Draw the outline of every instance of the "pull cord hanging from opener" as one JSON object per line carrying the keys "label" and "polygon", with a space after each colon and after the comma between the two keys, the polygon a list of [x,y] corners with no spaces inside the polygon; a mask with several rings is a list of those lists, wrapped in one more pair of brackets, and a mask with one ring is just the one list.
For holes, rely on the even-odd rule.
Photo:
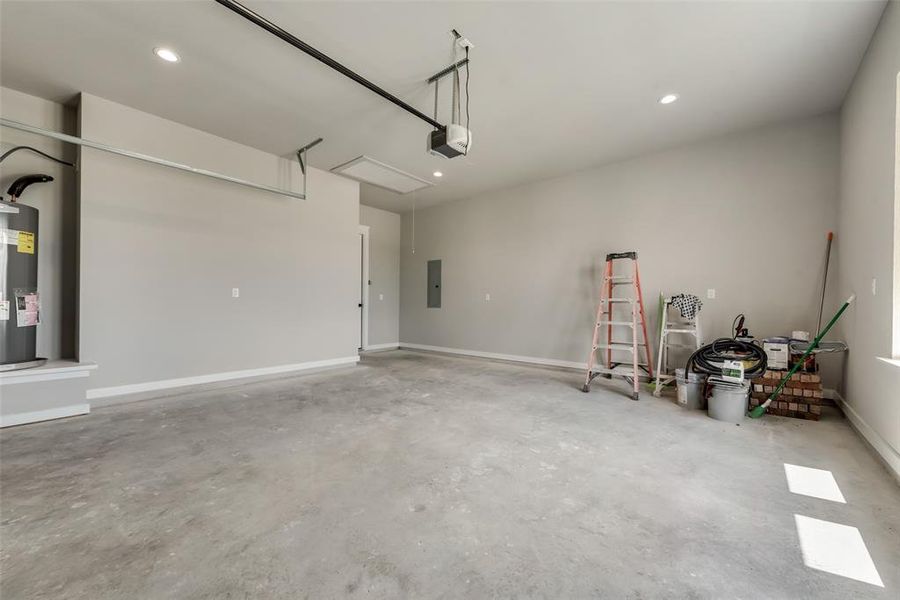
{"label": "pull cord hanging from opener", "polygon": [[[446,76],[450,76],[452,80],[451,101],[451,112],[449,122],[446,126],[435,125],[435,129],[428,134],[427,141],[427,149],[430,154],[444,158],[453,158],[463,155],[467,155],[472,143],[472,132],[468,129],[470,116],[469,81],[470,77],[469,56],[469,50],[474,47],[468,39],[462,36],[455,29],[451,32],[453,37],[451,59],[455,62],[428,78],[427,82],[434,85],[435,100],[434,111],[436,124],[437,119],[439,100],[439,85],[440,79]],[[462,124],[461,113],[462,109],[460,95],[461,79],[459,71],[464,64],[466,68],[466,126]],[[458,60],[460,48],[465,52],[465,58]]]}
{"label": "pull cord hanging from opener", "polygon": [[[453,46],[453,63],[454,69],[452,98],[451,123],[461,124],[460,91],[460,83],[459,66],[461,61],[457,61],[457,49],[460,45],[460,41],[469,42],[456,29],[452,29],[452,33],[454,37]],[[469,44],[463,45],[465,53],[465,59],[466,75],[465,85],[466,141],[463,154],[467,156],[469,147],[470,137],[469,82],[470,76],[469,53]]]}
{"label": "pull cord hanging from opener", "polygon": [[469,48],[467,45],[465,49],[466,59],[466,81],[465,85],[466,107],[466,145],[464,154],[467,155],[468,153],[470,137],[470,121],[469,98],[469,87],[470,71],[469,52]]}

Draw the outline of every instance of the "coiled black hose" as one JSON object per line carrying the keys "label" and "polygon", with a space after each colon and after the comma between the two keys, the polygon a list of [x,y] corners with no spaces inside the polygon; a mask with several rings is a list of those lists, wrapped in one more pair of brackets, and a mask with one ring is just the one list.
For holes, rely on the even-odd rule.
{"label": "coiled black hose", "polygon": [[764,374],[767,368],[767,356],[763,349],[757,345],[728,338],[719,338],[710,344],[703,346],[695,351],[688,360],[685,369],[686,374],[692,372],[718,376],[722,375],[722,362],[727,360],[756,361],[755,365],[745,368],[744,375],[747,379],[757,378]]}

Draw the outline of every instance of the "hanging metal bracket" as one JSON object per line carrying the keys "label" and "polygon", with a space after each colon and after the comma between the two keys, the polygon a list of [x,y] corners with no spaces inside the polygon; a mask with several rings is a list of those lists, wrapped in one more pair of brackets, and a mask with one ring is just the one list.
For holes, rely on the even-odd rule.
{"label": "hanging metal bracket", "polygon": [[469,58],[464,58],[456,63],[447,67],[435,74],[428,78],[427,83],[432,83],[437,81],[447,75],[455,71],[464,66],[469,62]]}
{"label": "hanging metal bracket", "polygon": [[307,183],[308,177],[306,168],[307,164],[307,151],[322,142],[323,138],[321,137],[297,150],[297,156],[303,176],[303,192],[305,197],[307,191]]}
{"label": "hanging metal bracket", "polygon": [[248,181],[204,169],[197,168],[144,154],[81,138],[37,127],[0,117],[0,126],[35,134],[73,144],[127,157],[162,166],[205,176],[211,178],[232,183],[259,190],[299,199],[306,199],[305,188],[303,193]]}
{"label": "hanging metal bracket", "polygon": [[296,153],[299,161],[302,173],[306,176],[306,152],[317,145],[323,141],[321,137],[308,144],[298,149]]}

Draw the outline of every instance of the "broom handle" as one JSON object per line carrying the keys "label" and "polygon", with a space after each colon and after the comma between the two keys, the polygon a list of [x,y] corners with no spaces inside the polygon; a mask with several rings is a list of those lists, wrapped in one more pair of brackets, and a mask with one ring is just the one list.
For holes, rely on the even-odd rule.
{"label": "broom handle", "polygon": [[768,406],[779,394],[787,382],[799,369],[804,363],[806,358],[817,348],[821,340],[827,333],[843,313],[855,299],[855,293],[848,298],[840,309],[832,318],[821,332],[817,335],[801,357],[782,380],[774,391],[766,401],[764,406]]}
{"label": "broom handle", "polygon": [[821,330],[821,326],[824,304],[827,282],[827,278],[830,259],[830,253],[833,237],[833,232],[829,231],[827,235],[826,258],[821,299],[820,304],[820,309],[818,315],[816,334],[817,336]]}

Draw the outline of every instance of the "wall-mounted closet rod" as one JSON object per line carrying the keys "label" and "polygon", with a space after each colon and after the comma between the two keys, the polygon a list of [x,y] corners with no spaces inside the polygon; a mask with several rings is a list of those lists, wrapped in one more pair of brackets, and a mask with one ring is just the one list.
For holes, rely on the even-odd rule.
{"label": "wall-mounted closet rod", "polygon": [[176,169],[236,184],[255,189],[298,199],[306,199],[305,194],[284,189],[248,181],[211,171],[119,148],[105,144],[37,127],[0,117],[0,125],[10,128],[35,134],[73,144],[127,157],[158,165]]}

